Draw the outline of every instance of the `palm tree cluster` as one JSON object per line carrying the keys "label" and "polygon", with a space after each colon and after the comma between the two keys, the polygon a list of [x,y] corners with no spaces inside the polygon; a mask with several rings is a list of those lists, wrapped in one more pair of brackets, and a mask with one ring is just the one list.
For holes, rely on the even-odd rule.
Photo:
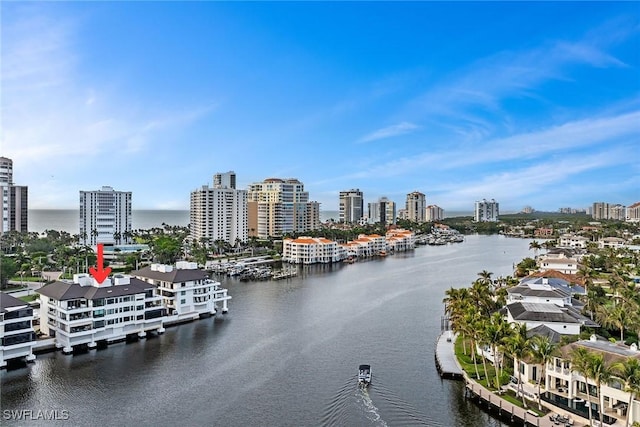
{"label": "palm tree cluster", "polygon": [[[518,379],[518,391],[522,399],[523,406],[527,406],[524,393],[520,366],[523,361],[539,365],[540,373],[537,377],[537,405],[542,410],[541,399],[542,385],[545,381],[547,365],[560,355],[558,344],[552,342],[548,336],[530,336],[525,324],[509,324],[498,309],[495,283],[490,280],[491,273],[483,271],[469,288],[450,288],[445,293],[445,311],[449,318],[451,329],[463,339],[463,351],[466,356],[468,343],[475,371],[475,378],[479,381],[486,377],[487,386],[500,389],[504,378],[514,374]],[[640,394],[640,360],[629,357],[615,364],[608,364],[601,353],[592,352],[583,347],[577,347],[568,357],[574,371],[593,381],[601,400],[600,407],[604,406],[601,390],[602,385],[616,379],[623,383],[626,391],[630,394],[630,402]],[[493,356],[495,372],[493,378],[489,378],[490,373],[484,351],[477,351],[478,348],[488,348]],[[505,355],[514,363],[507,368],[514,371],[505,372]],[[586,392],[589,400],[592,391],[587,387]],[[590,405],[588,417],[592,417]],[[481,364],[483,375],[479,372]]]}
{"label": "palm tree cluster", "polygon": [[477,348],[489,348],[493,357],[495,373],[493,380],[488,378],[488,370],[486,364],[485,352],[480,353],[487,385],[500,388],[504,372],[503,353],[521,359],[524,355],[523,350],[527,341],[526,334],[526,328],[512,328],[498,310],[502,307],[498,301],[498,294],[500,289],[505,289],[506,283],[514,284],[509,278],[495,282],[491,280],[492,273],[485,270],[479,273],[479,278],[473,282],[471,288],[451,288],[445,292],[446,296],[443,301],[445,305],[445,312],[449,317],[451,329],[463,338],[463,352],[467,354],[466,342],[470,343],[471,358],[475,367],[476,377],[479,381],[481,377],[478,367],[478,355]]}

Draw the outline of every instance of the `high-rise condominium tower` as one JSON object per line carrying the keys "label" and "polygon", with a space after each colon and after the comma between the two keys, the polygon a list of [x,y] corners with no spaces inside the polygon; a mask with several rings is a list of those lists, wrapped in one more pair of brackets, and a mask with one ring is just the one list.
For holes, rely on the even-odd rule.
{"label": "high-rise condominium tower", "polygon": [[236,190],[236,175],[232,172],[214,174],[213,187],[203,186],[191,193],[190,204],[190,231],[192,239],[199,242],[206,238],[212,243],[218,240],[224,241],[233,246],[238,242],[245,243],[248,237],[247,219],[247,190]]}
{"label": "high-rise condominium tower", "polygon": [[279,237],[286,233],[297,232],[303,232],[318,229],[320,225],[319,214],[319,202],[309,201],[309,193],[305,191],[303,183],[296,179],[290,179],[268,178],[262,182],[254,183],[249,186],[248,195],[248,222],[249,236],[255,236],[260,238]]}
{"label": "high-rise condominium tower", "polygon": [[339,221],[345,223],[354,223],[359,221],[363,216],[363,210],[364,206],[363,193],[358,189],[353,189],[340,192],[339,207]]}
{"label": "high-rise condominium tower", "polygon": [[411,221],[418,222],[420,223],[425,221],[426,197],[423,193],[416,191],[407,194],[406,203],[407,219]]}
{"label": "high-rise condominium tower", "polygon": [[80,191],[79,235],[81,241],[93,246],[99,243],[108,244],[131,243],[132,219],[132,192],[115,191],[112,187],[104,186],[98,191]]}
{"label": "high-rise condominium tower", "polygon": [[384,225],[390,225],[395,224],[396,220],[396,206],[395,202],[391,201],[386,197],[382,197],[376,202],[370,202],[368,205],[368,214],[370,223],[380,223]]}
{"label": "high-rise condominium tower", "polygon": [[28,187],[13,184],[13,163],[11,159],[4,157],[0,157],[0,194],[2,197],[2,214],[0,217],[0,234],[11,231],[27,232],[28,222]]}
{"label": "high-rise condominium tower", "polygon": [[479,222],[497,222],[499,214],[499,204],[493,198],[489,201],[484,199],[481,201],[476,201],[475,204],[474,217],[474,221]]}

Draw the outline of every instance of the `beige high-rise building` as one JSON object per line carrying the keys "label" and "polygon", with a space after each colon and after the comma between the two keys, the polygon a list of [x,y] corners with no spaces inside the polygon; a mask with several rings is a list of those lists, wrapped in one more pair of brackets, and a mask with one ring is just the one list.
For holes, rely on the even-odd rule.
{"label": "beige high-rise building", "polygon": [[260,238],[279,237],[287,233],[315,230],[320,227],[319,210],[319,202],[309,201],[309,193],[305,191],[303,183],[296,179],[267,178],[262,182],[254,183],[249,186],[247,198],[248,224],[248,230],[249,236],[255,236]]}
{"label": "beige high-rise building", "polygon": [[408,220],[421,223],[425,221],[426,195],[418,191],[414,191],[414,192],[407,194],[406,203],[405,207],[407,212],[406,215]]}
{"label": "beige high-rise building", "polygon": [[427,222],[438,221],[444,219],[444,213],[443,209],[436,205],[430,205],[426,207],[425,221],[426,220]]}

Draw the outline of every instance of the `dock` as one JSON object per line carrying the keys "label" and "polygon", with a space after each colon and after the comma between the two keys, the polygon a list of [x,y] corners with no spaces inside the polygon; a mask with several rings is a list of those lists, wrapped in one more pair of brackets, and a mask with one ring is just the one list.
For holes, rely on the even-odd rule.
{"label": "dock", "polygon": [[452,331],[443,331],[437,339],[435,357],[436,366],[441,378],[460,380],[464,379],[462,370],[459,366],[456,361],[454,350],[454,335]]}

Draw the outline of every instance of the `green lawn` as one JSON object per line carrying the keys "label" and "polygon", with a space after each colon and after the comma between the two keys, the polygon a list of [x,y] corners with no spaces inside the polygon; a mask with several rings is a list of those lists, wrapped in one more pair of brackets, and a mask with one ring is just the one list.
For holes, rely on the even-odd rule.
{"label": "green lawn", "polygon": [[22,296],[24,297],[19,297],[19,299],[25,302],[31,302],[36,300],[39,296],[38,294],[32,294],[34,295]]}
{"label": "green lawn", "polygon": [[13,277],[9,280],[19,282],[41,282],[45,280],[40,277],[36,277],[28,276],[23,277],[17,276],[18,277]]}
{"label": "green lawn", "polygon": [[[478,356],[477,359],[477,364],[478,372],[480,375],[480,380],[477,379],[475,366],[471,357],[471,345],[468,339],[466,344],[467,354],[464,354],[463,344],[463,340],[459,338],[455,343],[455,353],[459,363],[467,375],[485,387],[490,390],[497,390],[493,384],[495,380],[495,369],[491,362],[487,361],[486,363],[487,369],[486,375],[485,376],[484,366],[482,362],[482,358]],[[504,379],[504,371],[503,374],[501,384],[505,384]],[[487,375],[492,384],[488,386]]]}

